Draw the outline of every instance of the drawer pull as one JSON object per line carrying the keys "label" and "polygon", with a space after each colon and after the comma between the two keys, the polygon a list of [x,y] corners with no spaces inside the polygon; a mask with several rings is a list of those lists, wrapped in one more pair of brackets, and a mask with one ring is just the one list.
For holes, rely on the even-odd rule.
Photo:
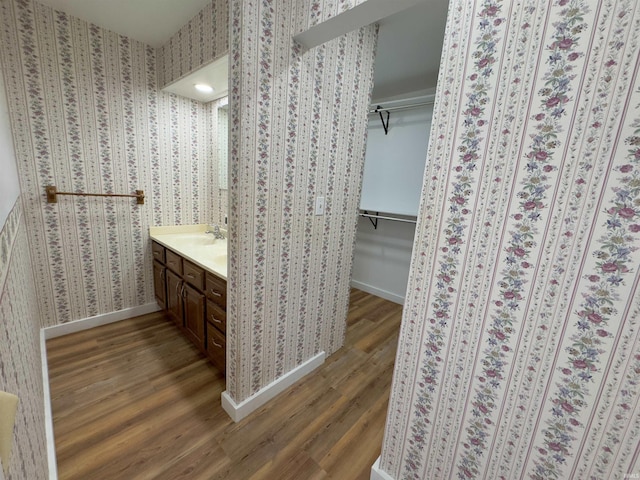
{"label": "drawer pull", "polygon": [[220,323],[221,325],[222,321],[218,319],[213,315],[211,315],[211,318],[214,323]]}
{"label": "drawer pull", "polygon": [[210,293],[215,296],[220,297],[222,296],[222,294],[212,289],[210,289]]}
{"label": "drawer pull", "polygon": [[194,277],[195,279],[195,275],[191,273],[187,273],[187,275],[188,277],[193,279]]}
{"label": "drawer pull", "polygon": [[211,343],[215,346],[219,348],[222,348],[222,345],[217,343],[214,339],[210,339]]}
{"label": "drawer pull", "polygon": [[160,252],[156,251],[153,252],[154,256],[160,256]]}

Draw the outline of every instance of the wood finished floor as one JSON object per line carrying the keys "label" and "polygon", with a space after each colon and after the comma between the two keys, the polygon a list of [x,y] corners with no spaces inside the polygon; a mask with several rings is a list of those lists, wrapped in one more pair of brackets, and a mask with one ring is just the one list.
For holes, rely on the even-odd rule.
{"label": "wood finished floor", "polygon": [[220,406],[220,394],[225,388],[223,377],[190,343],[162,313],[151,314],[50,340],[47,347],[59,479],[167,479],[308,480],[323,479],[352,480],[369,479],[371,466],[380,452],[401,315],[401,306],[357,290],[352,290],[345,346],[326,360],[324,365],[242,421],[234,424]]}

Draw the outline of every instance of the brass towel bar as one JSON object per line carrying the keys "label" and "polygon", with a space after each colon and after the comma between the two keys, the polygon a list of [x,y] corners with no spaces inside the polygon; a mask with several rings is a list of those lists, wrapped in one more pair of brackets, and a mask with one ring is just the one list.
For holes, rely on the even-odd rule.
{"label": "brass towel bar", "polygon": [[65,192],[58,192],[56,186],[47,186],[46,189],[47,203],[57,203],[57,195],[89,196],[112,197],[129,197],[136,198],[138,204],[144,204],[144,199],[145,195],[143,190],[136,190],[134,194],[113,194],[107,193],[103,194],[99,193]]}

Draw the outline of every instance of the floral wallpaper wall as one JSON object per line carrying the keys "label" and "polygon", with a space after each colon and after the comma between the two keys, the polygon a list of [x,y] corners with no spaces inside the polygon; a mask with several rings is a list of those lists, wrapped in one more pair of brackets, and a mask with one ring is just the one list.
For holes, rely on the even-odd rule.
{"label": "floral wallpaper wall", "polygon": [[368,0],[303,0],[299,3],[303,6],[305,13],[302,15],[308,15],[308,19],[301,17],[302,23],[300,27],[295,33],[300,33],[311,27],[347,11],[367,1]]}
{"label": "floral wallpaper wall", "polygon": [[[0,192],[0,211],[7,212],[0,221],[0,390],[19,396],[19,401],[14,428],[14,444],[8,466],[8,475],[4,476],[0,467],[0,478],[15,479],[46,479],[47,461],[39,335],[40,321],[36,298],[35,286],[31,267],[19,188],[12,187]],[[6,185],[17,185],[18,181],[15,156],[9,123],[6,96],[0,68],[0,167]]]}
{"label": "floral wallpaper wall", "polygon": [[423,193],[380,467],[395,479],[495,478],[568,479],[624,479],[640,475],[640,75],[640,5],[634,0],[610,1],[563,0],[522,2],[453,0],[450,6]]}
{"label": "floral wallpaper wall", "polygon": [[[39,335],[40,321],[37,305],[35,284],[30,265],[26,228],[20,200],[18,198],[0,232],[0,346],[0,390],[17,395],[19,400],[13,435],[14,440],[6,480],[39,479],[46,479],[48,475],[46,440],[44,422],[44,410]],[[5,160],[14,161],[14,158],[0,158],[0,165],[5,166]]]}
{"label": "floral wallpaper wall", "polygon": [[158,51],[158,83],[161,88],[170,84],[228,53],[229,31],[229,0],[213,0],[204,9],[184,26],[163,46]]}
{"label": "floral wallpaper wall", "polygon": [[[309,27],[315,15],[323,15],[328,8],[338,8],[333,2],[316,2],[289,0],[233,0],[231,4],[230,167],[229,189],[230,223],[227,352],[227,392],[238,403],[321,351],[330,354],[342,345],[346,320],[349,285],[363,162],[369,98],[371,89],[376,29],[372,25],[305,52],[292,42],[291,36]],[[315,196],[324,196],[326,205],[324,216],[314,216]]]}
{"label": "floral wallpaper wall", "polygon": [[[151,260],[148,236],[148,226],[221,221],[226,211],[220,208],[217,184],[209,180],[217,177],[215,148],[217,123],[217,103],[207,105],[158,91],[156,51],[150,47],[29,0],[0,0],[1,60],[3,67],[24,205],[24,215],[35,276],[40,310],[47,326],[153,302]],[[77,191],[131,193],[137,189],[145,190],[145,205],[137,206],[133,200],[115,199],[60,197],[57,204],[45,204],[44,187],[55,184],[59,191]]]}

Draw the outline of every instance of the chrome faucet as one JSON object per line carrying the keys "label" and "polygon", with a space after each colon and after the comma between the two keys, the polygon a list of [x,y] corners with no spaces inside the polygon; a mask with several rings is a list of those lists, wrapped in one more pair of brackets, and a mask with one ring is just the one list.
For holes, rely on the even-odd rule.
{"label": "chrome faucet", "polygon": [[216,224],[216,225],[213,226],[213,230],[207,230],[203,233],[208,234],[213,234],[214,238],[217,239],[226,239],[225,234],[221,231],[220,226]]}

